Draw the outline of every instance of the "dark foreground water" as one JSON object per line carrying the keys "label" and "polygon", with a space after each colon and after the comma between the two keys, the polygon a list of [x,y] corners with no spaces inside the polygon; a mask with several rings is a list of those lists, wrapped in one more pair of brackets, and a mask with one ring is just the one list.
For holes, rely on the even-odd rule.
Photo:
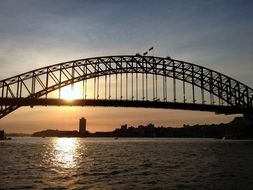
{"label": "dark foreground water", "polygon": [[112,138],[90,138],[86,139],[70,138],[15,138],[10,141],[0,141],[0,189],[113,189],[203,189],[237,189],[244,190],[246,189],[253,190],[253,141],[234,141],[207,139],[136,139],[124,138],[116,140]]}

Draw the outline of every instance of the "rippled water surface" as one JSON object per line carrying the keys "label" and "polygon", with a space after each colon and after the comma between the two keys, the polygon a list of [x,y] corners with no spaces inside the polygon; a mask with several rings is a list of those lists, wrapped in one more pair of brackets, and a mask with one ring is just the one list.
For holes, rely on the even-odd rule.
{"label": "rippled water surface", "polygon": [[112,138],[89,138],[85,139],[77,138],[15,138],[10,141],[0,141],[0,189],[113,189],[242,189],[253,190],[253,141],[226,141],[210,139],[142,139],[124,138],[116,140]]}

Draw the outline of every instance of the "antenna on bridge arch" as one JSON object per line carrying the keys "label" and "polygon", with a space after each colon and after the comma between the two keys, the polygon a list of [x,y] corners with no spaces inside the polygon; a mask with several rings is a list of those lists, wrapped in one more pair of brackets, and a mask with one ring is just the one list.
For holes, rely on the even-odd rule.
{"label": "antenna on bridge arch", "polygon": [[151,50],[153,54],[151,55],[154,56],[154,47],[153,46],[147,50],[149,51],[147,52],[151,52]]}
{"label": "antenna on bridge arch", "polygon": [[[152,45],[152,47],[147,50],[149,51],[144,52],[143,55],[144,56],[148,55],[151,51],[154,53],[154,47]],[[153,54],[152,56],[154,56]]]}
{"label": "antenna on bridge arch", "polygon": [[148,51],[150,51],[154,50],[154,49],[153,45],[151,48],[150,47]]}

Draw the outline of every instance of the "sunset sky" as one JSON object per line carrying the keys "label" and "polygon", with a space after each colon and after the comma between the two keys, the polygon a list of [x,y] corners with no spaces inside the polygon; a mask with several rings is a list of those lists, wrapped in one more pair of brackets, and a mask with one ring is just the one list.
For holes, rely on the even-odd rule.
{"label": "sunset sky", "polygon": [[[0,80],[31,70],[58,63],[72,60],[96,56],[134,54],[145,51],[154,45],[154,55],[164,57],[169,56],[173,58],[193,63],[207,67],[225,74],[253,88],[252,74],[253,70],[253,0],[181,0],[177,1],[163,0],[74,0],[0,0]],[[0,120],[0,128],[10,132],[20,132],[29,133],[50,128],[54,129],[75,130],[78,126],[79,117],[86,117],[88,121],[88,131],[106,131],[111,130],[123,124],[135,125],[152,123],[165,126],[180,126],[186,124],[229,122],[234,116],[215,115],[215,113],[190,111],[129,108],[75,107],[23,107],[8,115]]]}

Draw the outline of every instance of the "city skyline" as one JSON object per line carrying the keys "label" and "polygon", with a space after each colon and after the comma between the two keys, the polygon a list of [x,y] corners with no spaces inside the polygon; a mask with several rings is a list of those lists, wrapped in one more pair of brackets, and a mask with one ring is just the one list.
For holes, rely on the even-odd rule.
{"label": "city skyline", "polygon": [[[236,1],[175,1],[130,1],[126,2],[110,1],[53,1],[58,3],[53,4],[49,1],[24,1],[0,1],[0,17],[1,21],[0,28],[0,58],[1,80],[21,73],[56,63],[82,58],[105,55],[132,54],[145,52],[151,45],[155,47],[153,55],[165,57],[169,55],[173,58],[194,63],[219,71],[252,87],[253,83],[251,74],[253,70],[252,59],[253,52],[252,48],[253,16],[251,9],[253,3],[249,1],[240,2]],[[64,107],[24,107],[0,120],[0,128],[10,132],[31,132],[49,128],[56,129],[60,127],[67,130],[75,129],[78,124],[78,119],[83,116],[89,120],[88,131],[109,131],[123,124],[134,125],[153,123],[157,125],[170,126],[180,126],[184,124],[209,123],[217,123],[230,121],[234,116],[217,115],[213,113],[175,110],[165,110],[124,108]]]}

